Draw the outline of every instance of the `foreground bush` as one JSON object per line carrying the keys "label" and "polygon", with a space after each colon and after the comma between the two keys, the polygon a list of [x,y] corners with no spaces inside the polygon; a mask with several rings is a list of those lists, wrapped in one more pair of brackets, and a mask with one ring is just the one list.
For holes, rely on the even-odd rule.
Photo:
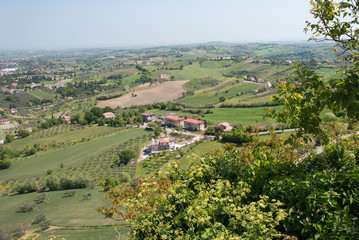
{"label": "foreground bush", "polygon": [[357,162],[359,158],[359,140],[349,139],[324,148],[324,152],[318,155],[313,154],[301,162],[277,137],[273,136],[271,142],[252,142],[239,151],[231,145],[225,145],[225,152],[216,152],[208,154],[197,164],[192,165],[188,170],[179,170],[174,166],[169,173],[154,179],[143,179],[133,186],[126,186],[120,190],[110,190],[108,197],[113,203],[112,208],[101,208],[98,210],[110,218],[129,220],[132,227],[131,236],[136,239],[210,239],[215,238],[232,239],[359,239],[359,189],[359,168]]}

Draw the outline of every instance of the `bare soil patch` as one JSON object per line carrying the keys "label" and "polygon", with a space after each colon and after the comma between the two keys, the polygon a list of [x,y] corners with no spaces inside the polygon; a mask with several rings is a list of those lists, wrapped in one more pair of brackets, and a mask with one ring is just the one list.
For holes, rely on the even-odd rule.
{"label": "bare soil patch", "polygon": [[[161,83],[157,83],[150,85],[149,83],[141,85],[134,90],[134,91],[127,94],[118,98],[111,99],[102,101],[98,101],[97,106],[102,108],[108,106],[112,108],[116,108],[117,106],[122,107],[128,107],[134,105],[140,105],[156,103],[161,102],[166,102],[174,100],[182,96],[182,94],[185,90],[182,85],[189,81],[187,79],[182,81],[170,81]],[[136,97],[132,96],[136,94]]]}

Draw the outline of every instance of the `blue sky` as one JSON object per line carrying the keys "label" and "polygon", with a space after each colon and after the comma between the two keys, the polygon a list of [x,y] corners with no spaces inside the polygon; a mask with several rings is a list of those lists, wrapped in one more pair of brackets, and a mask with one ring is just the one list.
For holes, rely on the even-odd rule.
{"label": "blue sky", "polygon": [[0,20],[1,26],[0,49],[32,49],[94,47],[121,47],[166,45],[223,41],[237,43],[246,42],[289,41],[305,40],[310,37],[304,33],[305,21],[311,19],[309,11],[310,7],[309,0],[167,0],[73,0],[0,0],[1,9]]}

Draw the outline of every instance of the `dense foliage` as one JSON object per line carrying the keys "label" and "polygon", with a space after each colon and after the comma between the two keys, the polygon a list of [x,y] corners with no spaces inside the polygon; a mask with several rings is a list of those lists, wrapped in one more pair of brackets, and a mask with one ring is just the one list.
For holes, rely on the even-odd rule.
{"label": "dense foliage", "polygon": [[129,185],[120,190],[111,190],[109,197],[114,204],[112,208],[101,208],[100,211],[109,217],[129,220],[132,226],[131,237],[138,239],[228,239],[232,238],[247,239],[264,239],[281,238],[288,236],[303,239],[355,239],[359,237],[358,215],[359,199],[357,187],[359,183],[359,168],[357,162],[359,151],[359,141],[355,138],[347,139],[343,143],[327,146],[322,154],[309,156],[301,162],[292,154],[293,150],[283,145],[283,140],[273,135],[272,140],[263,142],[259,141],[246,145],[242,152],[227,144],[225,152],[216,152],[208,154],[197,164],[192,165],[189,170],[180,170],[174,166],[167,175],[153,179],[141,180],[136,187]]}
{"label": "dense foliage", "polygon": [[231,131],[223,133],[222,136],[222,140],[228,142],[240,144],[246,143],[251,141],[252,140],[252,136],[247,132],[246,132],[244,128],[240,125],[231,130]]}
{"label": "dense foliage", "polygon": [[135,151],[128,149],[126,149],[119,152],[119,158],[118,165],[123,164],[125,165],[130,161],[136,157],[136,155]]}

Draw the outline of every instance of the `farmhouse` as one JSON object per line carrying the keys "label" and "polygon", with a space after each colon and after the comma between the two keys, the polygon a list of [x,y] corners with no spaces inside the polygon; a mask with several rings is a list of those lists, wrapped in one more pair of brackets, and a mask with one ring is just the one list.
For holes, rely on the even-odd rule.
{"label": "farmhouse", "polygon": [[2,138],[0,138],[0,144],[4,144],[4,139]]}
{"label": "farmhouse", "polygon": [[170,148],[170,140],[166,138],[164,138],[152,143],[150,147],[151,149],[151,151],[160,151],[169,150]]}
{"label": "farmhouse", "polygon": [[148,112],[146,113],[142,113],[142,121],[145,122],[150,122],[155,120],[156,118],[154,113]]}
{"label": "farmhouse", "polygon": [[11,110],[10,108],[10,113],[14,114],[18,111],[14,108],[12,108]]}
{"label": "farmhouse", "polygon": [[103,112],[103,117],[107,119],[112,118],[116,118],[116,115],[114,113],[110,112],[105,112],[104,114]]}
{"label": "farmhouse", "polygon": [[187,119],[185,120],[184,121],[184,128],[191,130],[204,130],[204,123],[206,122],[202,121],[193,119]]}
{"label": "farmhouse", "polygon": [[214,128],[217,130],[223,132],[227,132],[232,130],[234,128],[227,122],[223,122],[219,124]]}
{"label": "farmhouse", "polygon": [[64,120],[68,123],[70,122],[71,117],[69,116],[63,116]]}
{"label": "farmhouse", "polygon": [[165,118],[165,124],[169,127],[183,127],[184,123],[184,118],[183,118],[176,116],[171,115],[166,117]]}

